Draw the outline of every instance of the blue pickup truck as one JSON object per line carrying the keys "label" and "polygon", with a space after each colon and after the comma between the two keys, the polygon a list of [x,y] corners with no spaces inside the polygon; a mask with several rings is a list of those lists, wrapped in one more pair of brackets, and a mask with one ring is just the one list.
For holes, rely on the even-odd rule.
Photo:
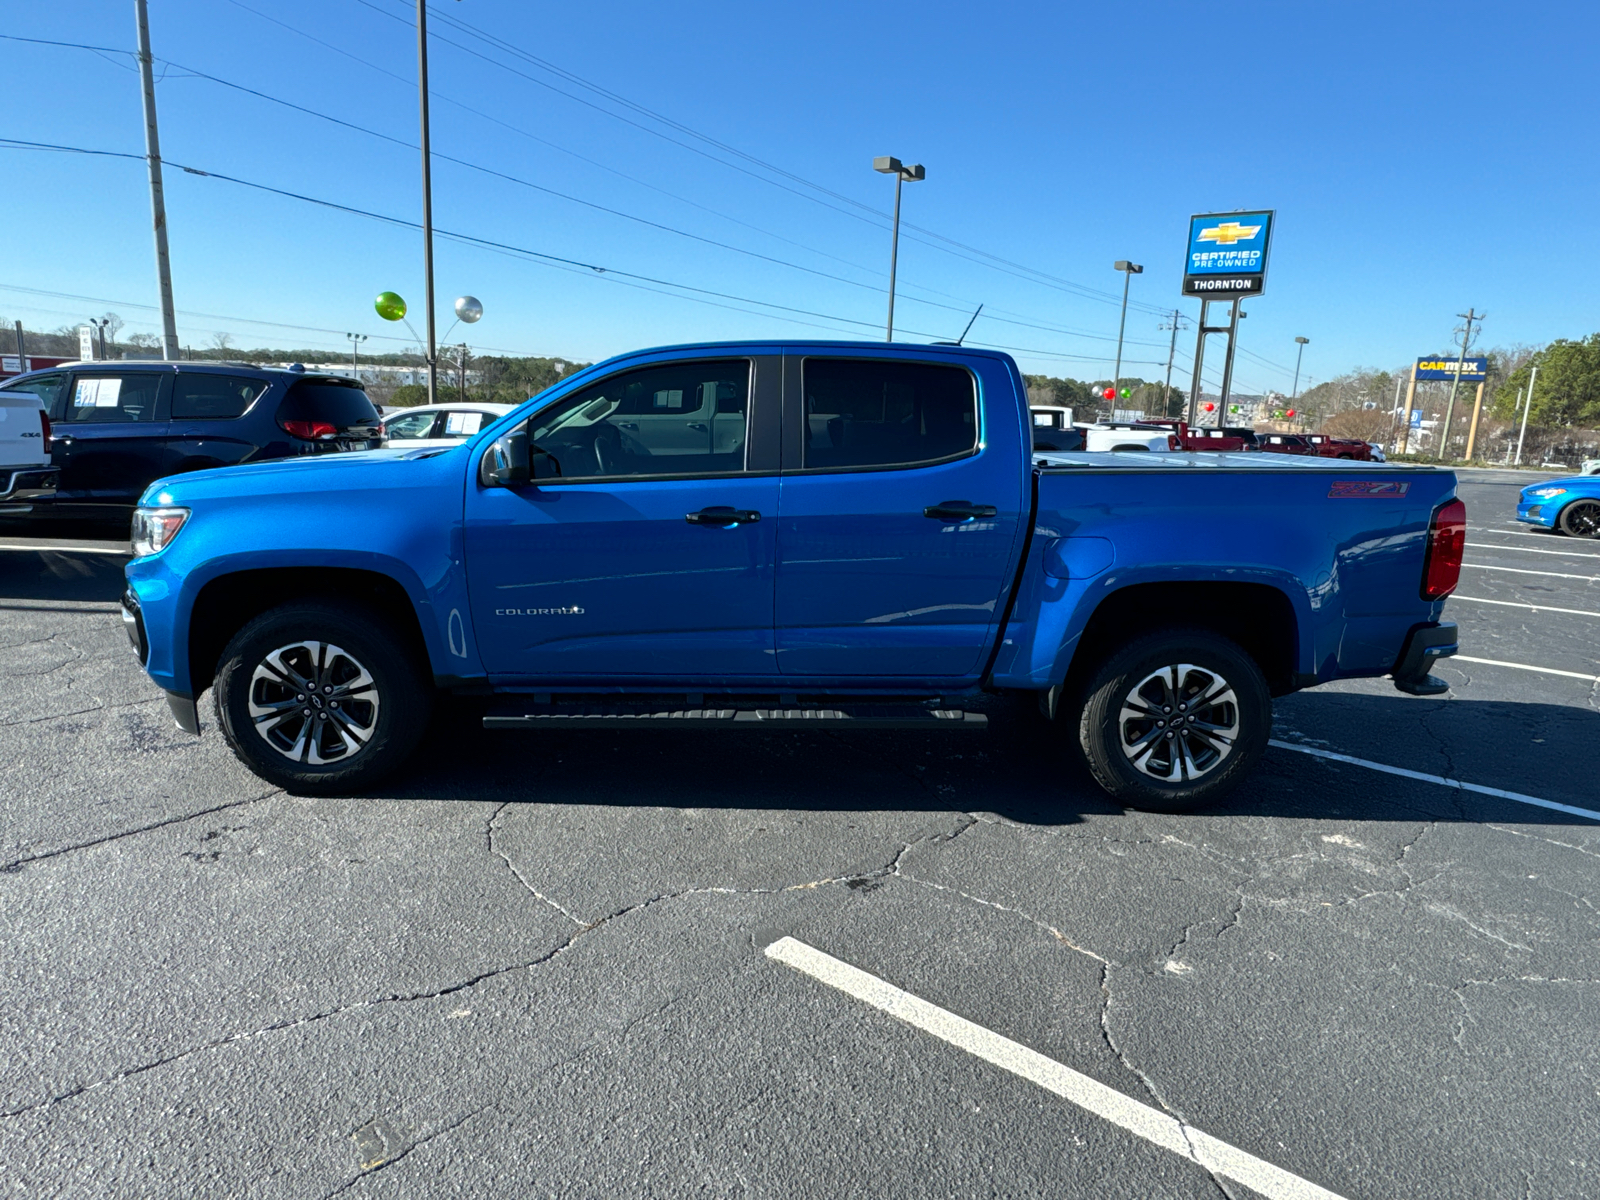
{"label": "blue pickup truck", "polygon": [[297,793],[352,792],[398,767],[425,737],[436,693],[482,695],[486,727],[762,730],[920,728],[947,734],[983,729],[982,693],[1031,693],[1110,794],[1128,806],[1178,811],[1214,800],[1235,786],[1266,748],[1273,697],[1334,679],[1390,675],[1403,692],[1433,695],[1446,687],[1428,668],[1456,650],[1456,626],[1440,619],[1459,572],[1466,520],[1450,471],[1268,455],[1035,451],[1023,377],[1008,355],[956,347],[810,342],[705,344],[649,350],[602,362],[542,393],[456,447],[386,450],[244,465],[157,480],[141,498],[122,614],[136,651],[184,730],[198,732],[197,698],[210,686],[221,733],[251,771]]}

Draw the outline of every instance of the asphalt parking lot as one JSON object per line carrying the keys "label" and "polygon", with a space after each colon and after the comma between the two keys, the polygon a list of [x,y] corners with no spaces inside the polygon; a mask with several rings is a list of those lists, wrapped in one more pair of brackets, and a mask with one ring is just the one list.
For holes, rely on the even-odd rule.
{"label": "asphalt parking lot", "polygon": [[1600,821],[1566,809],[1600,810],[1600,545],[1530,532],[1510,519],[1523,473],[1467,472],[1468,564],[1447,616],[1461,623],[1463,656],[1443,665],[1447,698],[1408,698],[1383,680],[1327,686],[1279,701],[1275,749],[1225,808],[1176,817],[1112,808],[1040,720],[1001,705],[983,738],[884,733],[848,735],[488,734],[458,711],[441,713],[408,773],[374,797],[303,800],[270,789],[238,765],[214,731],[185,736],[134,661],[114,610],[123,559],[114,541],[41,551],[23,533],[0,537],[0,813],[0,1182],[15,1196],[602,1196],[1565,1197],[1600,1194]]}

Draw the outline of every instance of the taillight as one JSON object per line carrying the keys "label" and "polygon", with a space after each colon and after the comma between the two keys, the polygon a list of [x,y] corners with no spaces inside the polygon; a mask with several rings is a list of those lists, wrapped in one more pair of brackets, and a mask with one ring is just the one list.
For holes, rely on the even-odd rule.
{"label": "taillight", "polygon": [[280,423],[282,428],[291,435],[308,440],[336,435],[338,431],[337,426],[328,422],[304,420],[285,420]]}
{"label": "taillight", "polygon": [[52,428],[48,414],[41,410],[40,415],[42,428],[43,444],[43,448],[46,455],[50,453],[51,448]]}
{"label": "taillight", "polygon": [[1449,596],[1458,585],[1464,551],[1466,524],[1466,510],[1463,502],[1456,498],[1435,509],[1430,523],[1421,594],[1423,599],[1436,600]]}
{"label": "taillight", "polygon": [[1180,438],[1175,434],[1168,434],[1167,437],[1169,451],[1178,451],[1182,449],[1182,444]]}

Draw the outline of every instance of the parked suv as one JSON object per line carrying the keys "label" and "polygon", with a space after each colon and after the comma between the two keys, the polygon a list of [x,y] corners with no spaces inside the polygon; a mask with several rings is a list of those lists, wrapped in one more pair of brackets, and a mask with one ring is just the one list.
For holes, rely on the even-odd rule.
{"label": "parked suv", "polygon": [[50,424],[43,398],[35,387],[0,388],[0,515],[21,515],[31,511],[33,502],[47,498],[54,493],[57,471],[49,463]]}
{"label": "parked suv", "polygon": [[51,424],[51,463],[60,470],[54,499],[33,505],[31,516],[118,517],[129,514],[145,487],[156,478],[208,468],[333,451],[377,449],[385,445],[379,415],[358,382],[350,379],[239,363],[148,362],[78,362],[22,375],[8,382],[0,394],[25,390],[40,396]]}

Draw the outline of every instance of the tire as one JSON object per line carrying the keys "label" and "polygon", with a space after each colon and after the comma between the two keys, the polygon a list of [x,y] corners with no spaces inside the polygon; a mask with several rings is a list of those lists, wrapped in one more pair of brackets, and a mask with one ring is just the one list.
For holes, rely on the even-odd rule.
{"label": "tire", "polygon": [[1579,500],[1571,503],[1562,510],[1558,520],[1560,531],[1570,536],[1594,539],[1600,537],[1600,500]]}
{"label": "tire", "polygon": [[[1151,812],[1182,813],[1222,799],[1250,772],[1266,748],[1272,717],[1270,690],[1258,664],[1237,643],[1205,629],[1178,628],[1144,636],[1113,652],[1094,672],[1086,687],[1079,719],[1079,740],[1091,773],[1105,791],[1127,807]],[[1215,698],[1204,710],[1172,713],[1196,694]],[[1176,737],[1156,722],[1171,722],[1177,715],[1185,732]],[[1202,733],[1194,717],[1202,711],[1212,718]]]}
{"label": "tire", "polygon": [[420,742],[429,717],[434,690],[398,633],[368,610],[332,601],[298,601],[273,609],[249,621],[223,651],[213,685],[217,721],[233,753],[256,775],[296,795],[348,794],[365,789],[401,765]]}

